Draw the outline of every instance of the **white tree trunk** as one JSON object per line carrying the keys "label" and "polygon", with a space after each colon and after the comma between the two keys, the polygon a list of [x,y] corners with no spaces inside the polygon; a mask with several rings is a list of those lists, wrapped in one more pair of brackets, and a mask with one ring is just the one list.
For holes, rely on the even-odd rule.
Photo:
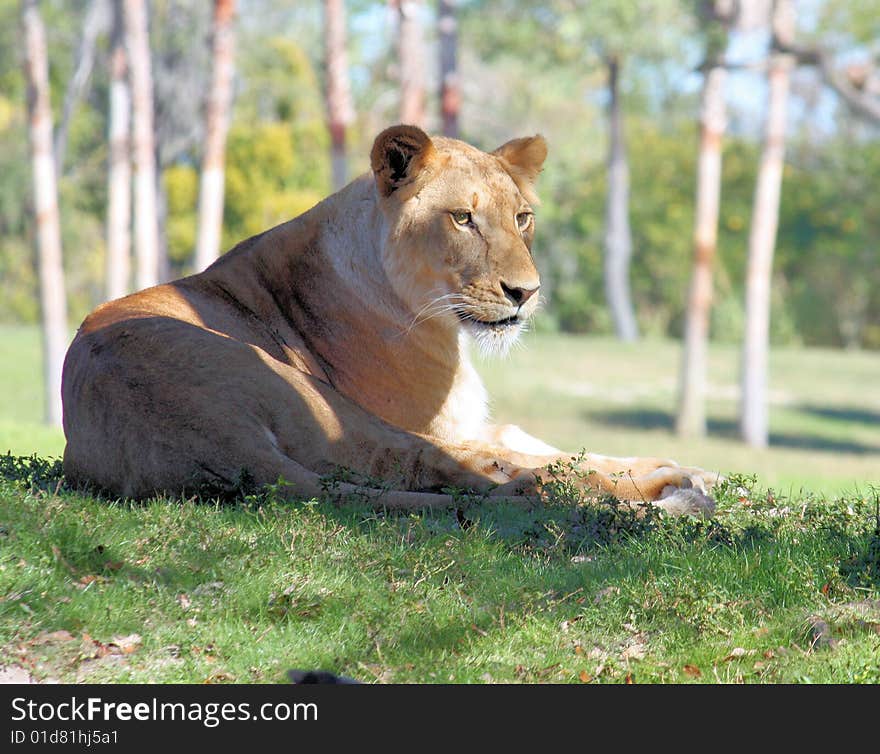
{"label": "white tree trunk", "polygon": [[620,61],[613,57],[607,60],[609,101],[609,151],[607,171],[608,180],[605,225],[604,281],[606,298],[610,308],[615,331],[619,339],[630,342],[638,339],[638,328],[630,294],[630,263],[632,251],[632,240],[629,219],[629,173],[620,102],[619,83]]}
{"label": "white tree trunk", "polygon": [[710,317],[713,294],[712,270],[716,253],[721,184],[722,141],[726,123],[724,92],[726,69],[716,65],[706,72],[702,94],[701,117],[701,129],[697,176],[694,242],[694,260],[686,314],[684,343],[679,391],[679,405],[676,426],[678,434],[685,436],[704,436],[706,432],[706,415],[705,408],[708,362],[707,355]]}
{"label": "white tree trunk", "polygon": [[25,48],[24,68],[27,83],[30,148],[32,165],[42,323],[46,423],[58,426],[62,424],[61,376],[64,357],[68,343],[66,298],[61,243],[55,161],[53,151],[53,127],[50,100],[47,51],[44,27],[36,0],[22,0],[21,6]]}
{"label": "white tree trunk", "polygon": [[458,0],[439,0],[438,17],[439,50],[440,58],[440,97],[442,121],[442,131],[445,136],[457,138],[459,133],[459,119],[461,100],[460,82],[457,65],[457,52],[458,40],[456,10]]}
{"label": "white tree trunk", "polygon": [[87,10],[77,51],[73,74],[68,84],[64,99],[61,118],[55,136],[55,146],[56,172],[59,177],[63,175],[69,128],[76,106],[87,92],[89,82],[94,65],[96,48],[98,37],[107,31],[107,0],[92,0]]}
{"label": "white tree trunk", "polygon": [[206,132],[201,175],[198,218],[198,233],[195,262],[195,271],[202,271],[219,257],[223,219],[225,148],[230,119],[234,70],[234,37],[233,18],[235,11],[235,0],[214,0],[213,41],[213,76],[206,114]]}
{"label": "white tree trunk", "polygon": [[[771,56],[768,71],[769,89],[764,141],[755,192],[750,233],[746,284],[745,327],[742,361],[742,393],[740,411],[740,430],[742,438],[751,446],[764,447],[768,444],[769,430],[767,397],[769,324],[772,265],[778,222],[785,144],[786,110],[791,70],[793,62],[791,55],[776,53]],[[795,17],[793,0],[775,0],[773,12],[774,35],[789,44],[793,38]]]}
{"label": "white tree trunk", "polygon": [[420,14],[422,5],[421,0],[393,0],[399,12],[399,30],[398,35],[399,45],[400,95],[400,122],[425,128],[425,97],[424,44],[421,25]]}
{"label": "white tree trunk", "polygon": [[109,301],[127,295],[130,286],[131,216],[131,98],[128,80],[128,67],[125,46],[123,0],[113,0],[113,18],[110,45],[109,148],[106,279],[106,296]]}
{"label": "white tree trunk", "polygon": [[346,128],[352,122],[354,115],[349,83],[346,44],[345,11],[343,0],[324,0],[325,25],[325,56],[327,73],[326,90],[326,98],[328,118],[328,127],[331,139],[331,154],[333,189],[338,190],[348,183],[348,174],[346,150]]}
{"label": "white tree trunk", "polygon": [[159,273],[159,249],[156,184],[155,140],[153,110],[153,90],[146,4],[145,0],[125,0],[125,20],[133,105],[133,143],[135,171],[135,246],[137,262],[136,288],[143,289],[157,284]]}

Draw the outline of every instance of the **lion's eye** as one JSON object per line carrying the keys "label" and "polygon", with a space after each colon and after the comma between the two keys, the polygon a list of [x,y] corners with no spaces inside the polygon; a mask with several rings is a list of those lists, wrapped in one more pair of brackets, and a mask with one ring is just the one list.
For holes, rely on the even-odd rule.
{"label": "lion's eye", "polygon": [[472,216],[471,212],[467,211],[452,211],[451,215],[455,223],[459,225],[465,226],[471,224],[472,220]]}
{"label": "lion's eye", "polygon": [[531,212],[523,212],[516,215],[516,220],[519,231],[524,231],[528,228],[532,221],[533,216]]}

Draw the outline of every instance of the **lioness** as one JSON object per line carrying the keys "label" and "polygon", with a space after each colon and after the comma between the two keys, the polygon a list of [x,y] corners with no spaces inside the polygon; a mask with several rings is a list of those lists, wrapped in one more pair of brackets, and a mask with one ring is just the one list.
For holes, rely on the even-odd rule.
{"label": "lioness", "polygon": [[[84,320],[67,354],[63,375],[65,474],[71,481],[92,483],[116,495],[139,498],[161,492],[180,493],[207,483],[233,488],[243,469],[258,485],[284,480],[291,496],[308,498],[327,492],[325,476],[342,466],[355,474],[333,488],[338,495],[359,491],[390,507],[448,505],[453,499],[441,489],[455,487],[509,496],[540,495],[542,468],[571,457],[515,427],[489,424],[486,392],[467,355],[467,335],[488,351],[506,351],[538,304],[539,278],[530,251],[535,228],[533,184],[548,153],[542,136],[514,139],[489,154],[452,138],[430,137],[417,127],[400,125],[379,133],[371,152],[371,170],[301,216],[243,242],[203,272],[101,305]],[[711,513],[715,503],[704,493],[713,475],[666,460],[587,455],[572,475],[581,485],[633,502],[651,501],[669,512]]]}

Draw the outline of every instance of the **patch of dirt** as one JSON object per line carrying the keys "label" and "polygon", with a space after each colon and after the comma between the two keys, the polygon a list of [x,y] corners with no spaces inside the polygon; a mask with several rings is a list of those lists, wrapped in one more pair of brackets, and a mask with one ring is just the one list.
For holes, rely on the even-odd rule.
{"label": "patch of dirt", "polygon": [[12,665],[13,666],[0,667],[0,684],[30,684],[37,683],[36,679],[32,676],[28,670],[20,666]]}
{"label": "patch of dirt", "polygon": [[88,680],[99,670],[113,666],[120,667],[129,663],[132,655],[139,650],[143,638],[138,634],[113,636],[107,643],[95,639],[87,633],[77,636],[64,629],[50,632],[43,631],[31,638],[3,648],[3,656],[13,660],[10,664],[0,669],[0,683],[57,683],[55,675],[67,681],[83,682]]}

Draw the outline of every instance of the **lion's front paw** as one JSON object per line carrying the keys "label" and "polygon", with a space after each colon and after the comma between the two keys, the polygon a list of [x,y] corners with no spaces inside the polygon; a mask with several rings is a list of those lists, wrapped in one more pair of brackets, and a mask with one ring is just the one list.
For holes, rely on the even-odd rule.
{"label": "lion's front paw", "polygon": [[673,515],[689,515],[707,518],[713,516],[716,508],[715,500],[707,494],[705,490],[692,485],[688,486],[679,486],[667,485],[662,491],[660,499],[653,501],[652,505],[656,506]]}
{"label": "lion's front paw", "polygon": [[540,485],[535,470],[527,469],[517,469],[510,474],[510,481],[500,485],[490,492],[490,496],[512,497],[534,497],[540,495]]}
{"label": "lion's front paw", "polygon": [[711,488],[722,479],[720,475],[695,467],[674,466],[661,466],[642,479],[633,479],[634,486],[643,495],[642,499],[674,515],[693,515],[707,517],[713,515],[716,507],[713,499],[708,493]]}
{"label": "lion's front paw", "polygon": [[697,490],[705,494],[717,483],[722,480],[720,474],[695,467],[688,467],[674,465],[659,467],[643,477],[631,479],[646,500],[655,500],[661,498],[668,487]]}

